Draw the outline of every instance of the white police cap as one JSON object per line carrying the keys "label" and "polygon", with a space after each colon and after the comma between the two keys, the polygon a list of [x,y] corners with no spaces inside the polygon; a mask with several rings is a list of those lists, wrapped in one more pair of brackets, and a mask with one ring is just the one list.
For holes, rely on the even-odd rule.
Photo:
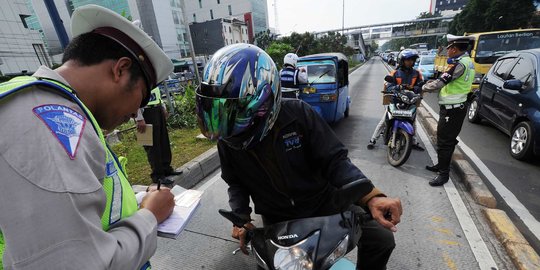
{"label": "white police cap", "polygon": [[470,44],[471,41],[475,40],[475,37],[473,36],[458,36],[450,34],[447,34],[447,39],[448,43],[447,48],[455,44]]}
{"label": "white police cap", "polygon": [[173,66],[172,62],[159,46],[141,29],[122,16],[106,8],[96,5],[91,4],[77,8],[73,13],[71,20],[71,30],[73,38],[85,33],[93,32],[110,38],[121,44],[125,48],[137,59],[147,80],[150,90],[154,88],[168,76],[173,70]]}

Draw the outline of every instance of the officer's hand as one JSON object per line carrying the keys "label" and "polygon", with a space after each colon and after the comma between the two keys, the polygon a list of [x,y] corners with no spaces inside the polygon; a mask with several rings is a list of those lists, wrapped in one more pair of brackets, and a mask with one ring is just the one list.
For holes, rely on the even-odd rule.
{"label": "officer's hand", "polygon": [[162,222],[169,217],[173,210],[175,204],[174,200],[174,196],[167,187],[161,187],[160,190],[149,191],[147,195],[143,199],[140,207],[147,209],[153,213],[157,220],[158,224]]}
{"label": "officer's hand", "polygon": [[137,131],[140,133],[144,133],[146,130],[146,124],[144,120],[145,119],[136,121],[137,125]]}
{"label": "officer's hand", "polygon": [[367,205],[374,219],[378,222],[384,227],[394,232],[398,231],[395,225],[396,225],[400,222],[400,218],[402,214],[402,208],[400,199],[396,198],[374,197],[368,201]]}
{"label": "officer's hand", "polygon": [[[232,236],[232,237],[239,240],[240,241],[239,245],[241,250],[245,255],[249,255],[249,252],[247,251],[246,244],[246,237],[248,233],[248,232],[245,228],[241,228],[234,226],[233,225]],[[251,230],[255,229],[255,226],[250,222],[251,223],[247,223],[243,226]]]}

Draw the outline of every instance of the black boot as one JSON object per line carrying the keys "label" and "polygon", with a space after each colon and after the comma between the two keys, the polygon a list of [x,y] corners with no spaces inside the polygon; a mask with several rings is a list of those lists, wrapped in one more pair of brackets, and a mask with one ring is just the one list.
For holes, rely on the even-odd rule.
{"label": "black boot", "polygon": [[447,171],[440,171],[437,176],[432,180],[429,183],[429,185],[434,186],[441,186],[448,182],[449,180],[449,172]]}
{"label": "black boot", "polygon": [[438,172],[439,170],[439,166],[440,165],[436,164],[432,166],[425,166],[426,169],[433,172]]}

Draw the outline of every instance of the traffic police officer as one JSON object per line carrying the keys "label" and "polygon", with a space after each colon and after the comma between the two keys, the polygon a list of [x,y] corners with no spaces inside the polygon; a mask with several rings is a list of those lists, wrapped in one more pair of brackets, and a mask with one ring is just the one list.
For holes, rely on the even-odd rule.
{"label": "traffic police officer", "polygon": [[458,142],[457,137],[461,130],[463,122],[467,112],[466,107],[466,101],[472,85],[475,74],[474,65],[467,51],[471,38],[464,36],[456,36],[448,34],[447,37],[449,45],[447,46],[448,60],[448,66],[445,72],[438,79],[430,81],[423,86],[422,91],[432,92],[440,89],[438,102],[440,107],[439,119],[437,129],[437,148],[438,163],[432,166],[426,166],[427,170],[438,172],[437,176],[428,183],[432,186],[437,186],[444,185],[449,179],[449,169],[453,152]]}
{"label": "traffic police officer", "polygon": [[144,146],[152,171],[150,175],[154,183],[160,182],[165,185],[170,185],[175,182],[171,179],[165,176],[178,175],[182,172],[177,172],[171,167],[172,153],[171,155],[170,142],[167,127],[166,119],[168,115],[165,105],[162,101],[161,94],[159,87],[155,87],[151,92],[149,101],[147,105],[144,109],[140,109],[135,119],[137,123],[137,128],[139,132],[145,132],[146,124],[152,124],[152,134],[153,142],[152,146]]}
{"label": "traffic police officer", "polygon": [[94,5],[87,5],[74,10],[71,22],[72,40],[64,52],[62,66],[54,70],[42,66],[31,76],[17,77],[0,85],[0,177],[0,226],[5,242],[3,265],[4,269],[149,269],[148,261],[155,251],[157,244],[157,225],[169,216],[174,206],[173,196],[167,188],[149,192],[138,209],[134,193],[118,160],[105,142],[102,130],[111,130],[134,115],[139,107],[146,105],[152,89],[172,71],[172,62],[153,40],[140,29],[121,16],[105,8]]}
{"label": "traffic police officer", "polygon": [[289,53],[285,55],[283,68],[280,72],[280,79],[281,83],[282,97],[289,98],[297,98],[299,93],[299,84],[303,84],[307,83],[307,73],[304,68],[300,69],[296,68],[298,57],[295,53]]}

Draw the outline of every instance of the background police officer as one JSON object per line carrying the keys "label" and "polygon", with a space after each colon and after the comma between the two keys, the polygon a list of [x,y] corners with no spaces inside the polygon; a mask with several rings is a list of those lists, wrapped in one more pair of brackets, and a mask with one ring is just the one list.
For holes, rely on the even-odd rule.
{"label": "background police officer", "polygon": [[305,68],[297,69],[296,67],[298,59],[297,55],[293,53],[289,53],[285,55],[283,68],[280,72],[280,79],[281,83],[282,97],[289,98],[297,98],[299,93],[299,84],[303,84],[307,83],[307,72]]}
{"label": "background police officer", "polygon": [[151,92],[150,99],[147,106],[143,109],[140,109],[136,118],[138,132],[144,133],[146,129],[146,124],[152,124],[152,136],[153,142],[152,146],[144,146],[151,169],[152,169],[151,176],[153,183],[161,182],[161,184],[167,185],[171,185],[175,182],[166,176],[182,174],[180,172],[176,172],[171,166],[172,156],[170,146],[170,142],[168,133],[166,120],[168,115],[165,105],[162,101],[159,87],[155,87]]}
{"label": "background police officer", "polygon": [[18,77],[0,85],[0,194],[0,225],[6,244],[3,259],[5,269],[148,269],[150,259],[157,247],[157,225],[169,216],[174,206],[173,194],[166,188],[149,192],[138,207],[134,193],[121,166],[105,141],[102,130],[112,130],[135,115],[139,107],[146,105],[152,89],[172,71],[173,67],[169,58],[148,35],[126,19],[110,10],[96,5],[87,5],[74,10],[71,21],[72,40],[64,51],[62,65],[54,71],[42,65],[32,76]]}
{"label": "background police officer", "polygon": [[475,73],[473,62],[467,52],[470,40],[470,37],[460,36],[454,36],[449,34],[447,37],[449,44],[447,47],[448,59],[448,66],[446,72],[441,75],[438,79],[430,81],[423,86],[422,90],[430,92],[441,89],[439,93],[439,102],[440,108],[439,119],[437,129],[437,148],[438,163],[432,166],[426,166],[427,170],[438,172],[438,176],[428,183],[432,186],[439,186],[445,184],[449,179],[449,168],[452,156],[455,146],[458,142],[457,137],[461,130],[463,122],[467,112],[466,107],[467,97],[471,88]]}

